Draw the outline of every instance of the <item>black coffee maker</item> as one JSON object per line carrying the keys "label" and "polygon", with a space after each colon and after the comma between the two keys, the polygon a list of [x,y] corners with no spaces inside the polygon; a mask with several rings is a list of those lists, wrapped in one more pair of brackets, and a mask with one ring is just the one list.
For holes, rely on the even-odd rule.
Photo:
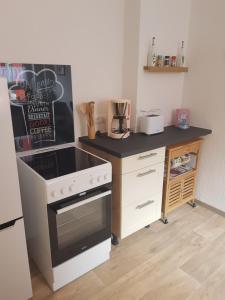
{"label": "black coffee maker", "polygon": [[119,99],[117,100],[113,100],[109,102],[108,111],[108,136],[113,137],[111,138],[118,139],[127,138],[130,134],[130,125],[131,107],[130,100],[124,99]]}

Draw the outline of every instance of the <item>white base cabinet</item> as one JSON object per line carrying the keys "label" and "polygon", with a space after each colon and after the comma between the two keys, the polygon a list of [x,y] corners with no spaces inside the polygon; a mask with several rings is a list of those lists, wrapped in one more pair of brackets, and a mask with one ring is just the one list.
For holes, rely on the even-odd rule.
{"label": "white base cabinet", "polygon": [[83,144],[82,147],[86,150],[107,160],[112,163],[113,183],[112,191],[113,211],[112,222],[113,226],[112,231],[116,237],[123,239],[131,234],[144,227],[161,218],[162,196],[164,171],[165,151],[165,147],[163,147],[134,155],[124,158],[119,158],[97,149]]}
{"label": "white base cabinet", "polygon": [[121,222],[120,239],[124,238],[129,235],[146,226],[157,220],[161,217],[162,193],[164,169],[165,151],[164,147],[153,151],[149,151],[135,155],[122,159],[121,192]]}

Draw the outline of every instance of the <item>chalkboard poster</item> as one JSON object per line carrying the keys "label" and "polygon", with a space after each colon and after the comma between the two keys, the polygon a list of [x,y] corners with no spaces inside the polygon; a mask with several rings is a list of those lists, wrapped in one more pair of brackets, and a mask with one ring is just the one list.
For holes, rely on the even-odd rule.
{"label": "chalkboard poster", "polygon": [[29,64],[10,64],[0,63],[0,76],[7,77],[8,82],[9,94],[16,150],[17,152],[30,150],[72,142],[74,142],[73,102],[72,97],[71,67],[67,65],[51,65]]}

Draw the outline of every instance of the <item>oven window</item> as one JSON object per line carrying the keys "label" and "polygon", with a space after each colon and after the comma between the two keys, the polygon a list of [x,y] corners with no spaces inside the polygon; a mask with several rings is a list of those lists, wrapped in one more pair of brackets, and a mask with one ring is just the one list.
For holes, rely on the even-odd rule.
{"label": "oven window", "polygon": [[48,207],[49,234],[50,234],[51,249],[52,263],[53,267],[85,251],[111,237],[111,190],[104,186],[88,192],[83,195],[75,195],[57,203],[49,204]]}
{"label": "oven window", "polygon": [[56,221],[58,241],[58,248],[61,249],[66,248],[72,244],[73,244],[88,237],[93,235],[93,234],[102,230],[106,227],[107,217],[105,212],[106,210],[106,203],[105,198],[100,198],[100,199],[75,208],[63,213],[56,216]]}

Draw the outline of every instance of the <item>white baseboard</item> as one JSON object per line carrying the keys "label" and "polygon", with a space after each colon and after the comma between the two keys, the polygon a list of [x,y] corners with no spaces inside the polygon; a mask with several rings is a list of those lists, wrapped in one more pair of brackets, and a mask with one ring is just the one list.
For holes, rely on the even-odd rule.
{"label": "white baseboard", "polygon": [[195,202],[201,206],[202,206],[222,216],[225,217],[225,212],[216,208],[205,203],[200,200],[195,200]]}

